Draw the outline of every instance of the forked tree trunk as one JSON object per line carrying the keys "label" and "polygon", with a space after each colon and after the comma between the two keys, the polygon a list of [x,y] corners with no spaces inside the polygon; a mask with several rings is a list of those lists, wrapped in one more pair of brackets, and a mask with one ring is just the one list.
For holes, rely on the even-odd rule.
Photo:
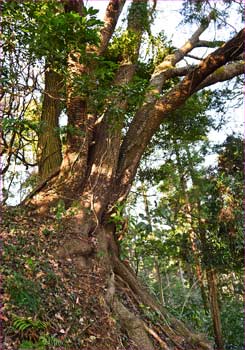
{"label": "forked tree trunk", "polygon": [[[224,64],[234,55],[243,52],[241,41],[242,33],[239,33],[234,39],[212,54],[184,78],[182,82],[163,98],[158,99],[155,90],[136,114],[125,137],[123,139],[123,117],[116,129],[110,126],[110,115],[106,112],[101,118],[87,113],[86,101],[73,91],[73,76],[86,73],[88,68],[81,64],[79,54],[75,52],[70,53],[68,61],[69,78],[67,88],[67,98],[68,124],[73,130],[68,135],[67,146],[59,175],[43,183],[24,203],[34,205],[37,210],[41,208],[46,212],[60,200],[64,200],[67,209],[63,224],[63,235],[60,240],[59,247],[55,253],[56,257],[60,264],[72,266],[77,270],[74,277],[77,287],[83,292],[84,298],[83,313],[90,323],[89,316],[93,306],[96,311],[96,319],[104,333],[98,336],[96,344],[86,344],[85,350],[106,350],[123,349],[118,334],[123,333],[128,335],[134,345],[133,349],[142,350],[150,350],[161,348],[166,350],[201,349],[211,349],[208,343],[192,333],[179,321],[170,316],[163,307],[156,302],[138,280],[131,268],[120,260],[120,254],[115,235],[115,228],[110,219],[116,205],[126,199],[133,182],[141,157],[155,132],[165,117],[185,102],[187,98],[197,90],[200,83],[218,68]],[[128,30],[134,32],[135,40],[130,48],[131,55],[125,56],[121,61],[113,83],[113,87],[124,87],[131,82],[135,72],[143,30],[143,23],[139,10],[137,17],[128,19]],[[154,311],[159,317],[161,336],[146,317],[141,314],[140,308],[142,304]],[[63,0],[66,11],[75,11],[82,14],[83,4],[81,0]],[[117,0],[118,6],[111,7],[111,17],[107,24],[114,27],[124,2]],[[127,104],[123,96],[119,96],[117,101],[112,101],[109,95],[107,101],[117,103],[120,109],[126,112]],[[101,32],[103,42],[108,42],[112,32],[107,26],[107,30]],[[143,2],[134,0],[133,5],[141,7]]]}

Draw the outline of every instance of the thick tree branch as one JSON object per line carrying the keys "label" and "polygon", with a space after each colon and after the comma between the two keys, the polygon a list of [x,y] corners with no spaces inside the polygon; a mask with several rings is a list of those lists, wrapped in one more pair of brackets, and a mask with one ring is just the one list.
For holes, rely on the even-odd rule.
{"label": "thick tree branch", "polygon": [[164,72],[160,73],[163,74],[166,81],[175,77],[179,77],[187,75],[190,72],[196,67],[198,66],[196,65],[191,65],[182,67],[175,68],[171,68]]}
{"label": "thick tree branch", "polygon": [[[197,90],[198,90],[216,83],[226,81],[244,73],[244,62],[239,61],[241,62],[234,62],[230,63],[223,67],[219,69],[207,78],[203,83],[198,86]],[[191,66],[186,66],[182,67],[169,69],[166,73],[166,75],[167,79],[171,79],[171,78],[184,76],[191,72],[193,69],[197,67],[197,65],[189,65]]]}
{"label": "thick tree branch", "polygon": [[[123,127],[123,111],[125,111],[127,107],[127,100],[122,97],[120,93],[116,96],[108,96],[108,101],[110,101],[111,105],[117,106],[117,109],[121,111],[122,115],[118,119],[117,126],[113,129],[111,123],[112,113],[109,108],[105,113],[101,122],[98,122],[95,129],[94,138],[95,143],[92,147],[90,154],[88,170],[89,182],[86,186],[86,190],[88,194],[93,200],[93,207],[97,217],[100,218],[100,216],[107,204],[110,193],[111,182],[115,177],[119,155],[121,139],[121,131]],[[136,16],[132,10],[128,17],[128,22],[127,31],[133,33],[136,40],[132,42],[130,49],[130,54],[122,58],[122,61],[115,76],[113,84],[120,92],[120,87],[125,86],[131,82],[136,70],[136,64],[140,50],[141,40],[144,30],[142,23],[141,18]],[[137,7],[139,4],[139,0],[133,0],[131,6]],[[104,189],[101,185],[101,179],[104,179],[105,184]],[[97,197],[95,199],[92,193],[97,193]],[[107,191],[105,191],[105,187],[109,187]],[[145,4],[148,1],[144,0]]]}
{"label": "thick tree branch", "polygon": [[244,74],[245,68],[245,63],[243,62],[238,62],[234,63],[231,63],[217,70],[212,74],[210,75],[197,87],[196,91],[197,91],[205,87],[221,82],[229,80],[237,76]]}
{"label": "thick tree branch", "polygon": [[154,105],[149,103],[142,107],[136,114],[132,122],[121,147],[118,174],[117,185],[120,190],[116,195],[117,199],[123,200],[126,196],[129,190],[142,155],[144,152],[152,137],[159,127],[164,118],[179,107],[197,90],[199,85],[219,68],[242,53],[244,49],[244,28],[233,38],[220,48],[219,48],[209,55],[195,68],[174,88],[165,96],[158,100]]}
{"label": "thick tree branch", "polygon": [[101,56],[106,50],[109,42],[116,26],[117,22],[122,10],[126,0],[110,0],[110,1],[107,7],[105,16],[104,21],[104,26],[101,30],[101,43],[98,52]]}
{"label": "thick tree branch", "polygon": [[84,6],[83,1],[84,0],[62,0],[62,1],[64,5],[65,12],[68,12],[73,11],[79,13],[81,15],[82,15],[82,11]]}
{"label": "thick tree branch", "polygon": [[196,45],[199,41],[200,35],[208,28],[209,24],[213,17],[212,11],[207,18],[187,41],[183,46],[178,49],[172,54],[165,57],[164,61],[159,64],[155,69],[151,78],[149,86],[150,88],[150,92],[146,98],[147,102],[152,102],[156,100],[155,95],[161,92],[162,88],[164,84],[168,78],[168,70],[172,68],[188,54],[192,49],[196,47]]}

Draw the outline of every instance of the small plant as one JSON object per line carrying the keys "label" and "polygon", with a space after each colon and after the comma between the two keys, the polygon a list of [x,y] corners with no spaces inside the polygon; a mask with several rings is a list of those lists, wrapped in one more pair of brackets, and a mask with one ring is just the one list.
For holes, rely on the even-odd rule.
{"label": "small plant", "polygon": [[20,345],[19,350],[45,350],[45,347],[41,345],[38,343],[32,343],[34,342],[27,340],[23,340],[25,341],[22,341]]}
{"label": "small plant", "polygon": [[121,230],[122,228],[122,226],[125,220],[125,216],[124,218],[123,214],[125,207],[125,205],[123,204],[116,204],[115,207],[114,212],[111,214],[110,219],[111,220],[108,220],[116,225],[116,230],[117,232]]}
{"label": "small plant", "polygon": [[40,320],[35,320],[30,317],[26,317],[14,316],[14,320],[12,326],[15,331],[17,331],[21,338],[25,340],[33,341],[37,341],[42,333],[47,330],[48,326],[48,323]]}
{"label": "small plant", "polygon": [[17,306],[24,308],[30,312],[35,312],[39,309],[40,297],[39,285],[30,280],[26,278],[20,273],[15,272],[5,281],[5,290],[9,292],[12,302]]}
{"label": "small plant", "polygon": [[58,339],[54,336],[46,334],[47,335],[41,335],[39,338],[39,343],[44,345],[45,346],[52,346],[57,347],[62,345],[62,341],[59,339]]}
{"label": "small plant", "polygon": [[65,205],[63,200],[59,200],[59,201],[56,208],[56,215],[55,213],[57,221],[60,222],[63,217],[63,216],[65,212]]}
{"label": "small plant", "polygon": [[35,342],[27,340],[22,341],[22,342],[20,345],[19,350],[35,350],[44,350],[51,346],[55,348],[55,347],[59,347],[62,345],[62,341],[53,336],[46,334],[44,335],[42,335],[39,337],[37,342]]}
{"label": "small plant", "polygon": [[34,320],[30,317],[23,317],[15,316],[13,323],[13,327],[17,330],[23,332],[27,330],[27,329],[31,329],[41,331],[46,330],[48,326],[47,322],[42,321],[38,320]]}
{"label": "small plant", "polygon": [[42,232],[44,236],[49,237],[47,236],[52,236],[54,232],[55,231],[45,228],[44,228]]}

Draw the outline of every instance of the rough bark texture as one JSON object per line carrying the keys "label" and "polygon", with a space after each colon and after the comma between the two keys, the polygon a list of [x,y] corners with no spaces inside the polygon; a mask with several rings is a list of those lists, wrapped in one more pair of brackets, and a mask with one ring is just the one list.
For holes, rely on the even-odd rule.
{"label": "rough bark texture", "polygon": [[41,119],[41,130],[39,135],[38,144],[38,172],[40,181],[45,179],[60,167],[62,160],[61,147],[61,143],[58,131],[59,119],[60,114],[62,107],[61,96],[61,92],[63,85],[62,77],[52,69],[47,69],[45,73],[45,86],[43,100]]}
{"label": "rough bark texture", "polygon": [[110,39],[113,33],[122,10],[126,0],[110,0],[110,1],[107,7],[106,12],[104,19],[104,25],[102,29],[101,30],[101,43],[98,50],[99,54],[103,54],[106,50],[108,46],[109,42]]}
{"label": "rough bark texture", "polygon": [[207,272],[207,276],[209,292],[210,305],[213,322],[215,339],[215,342],[219,350],[224,350],[224,343],[222,334],[222,330],[221,323],[219,306],[218,301],[217,279],[217,277],[214,269],[208,269]]}

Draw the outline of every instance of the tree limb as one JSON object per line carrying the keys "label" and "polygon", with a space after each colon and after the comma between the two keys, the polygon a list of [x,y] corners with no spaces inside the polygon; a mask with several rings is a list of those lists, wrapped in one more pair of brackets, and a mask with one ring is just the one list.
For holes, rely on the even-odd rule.
{"label": "tree limb", "polygon": [[221,68],[217,69],[214,73],[210,75],[197,87],[196,91],[197,91],[205,87],[221,82],[229,80],[237,76],[244,74],[245,67],[245,63],[243,62],[237,62],[235,63],[231,63]]}
{"label": "tree limb", "polygon": [[202,40],[198,40],[195,44],[195,48],[200,47],[214,48],[219,47],[225,44],[225,41],[212,41]]}
{"label": "tree limb", "polygon": [[171,68],[167,70],[168,71],[162,73],[165,77],[164,76],[165,80],[166,81],[172,78],[177,77],[184,76],[194,69],[198,65],[191,65],[182,67],[175,68]]}
{"label": "tree limb", "polygon": [[109,40],[110,40],[116,26],[117,22],[122,10],[126,0],[110,0],[106,10],[106,13],[104,19],[104,26],[101,30],[101,43],[98,52],[99,55],[102,55],[106,50],[108,46]]}
{"label": "tree limb", "polygon": [[118,170],[117,186],[121,189],[116,194],[116,200],[123,200],[128,193],[142,155],[154,134],[157,130],[164,119],[168,115],[174,110],[179,107],[197,90],[199,85],[219,68],[242,53],[244,49],[244,34],[245,30],[243,29],[234,37],[225,44],[206,57],[197,67],[191,70],[181,82],[166,95],[159,99],[155,104],[149,103],[145,104],[136,114],[132,122],[121,146]]}
{"label": "tree limb", "polygon": [[[198,90],[216,83],[221,82],[232,79],[233,78],[244,73],[244,65],[245,63],[240,61],[241,62],[233,62],[228,64],[222,68],[219,69],[207,78],[203,83],[199,85],[197,90]],[[186,66],[182,67],[169,69],[166,73],[167,80],[175,77],[179,77],[184,76],[189,73],[191,73],[189,72],[198,66],[196,65],[189,65],[191,66]]]}
{"label": "tree limb", "polygon": [[200,36],[208,27],[213,17],[211,12],[206,19],[186,42],[183,46],[178,49],[172,54],[166,56],[163,62],[160,63],[155,69],[152,75],[149,86],[151,90],[150,94],[149,94],[146,99],[149,103],[155,101],[154,94],[160,93],[164,84],[168,78],[167,71],[172,68],[188,54],[194,48],[195,48]]}

